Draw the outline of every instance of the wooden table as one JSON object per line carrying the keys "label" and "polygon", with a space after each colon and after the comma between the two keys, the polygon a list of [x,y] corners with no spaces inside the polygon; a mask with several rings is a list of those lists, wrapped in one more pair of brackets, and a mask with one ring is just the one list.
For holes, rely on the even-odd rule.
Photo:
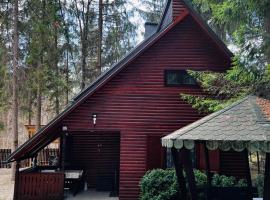
{"label": "wooden table", "polygon": [[66,170],[64,171],[65,177],[65,187],[71,189],[73,193],[73,197],[74,196],[78,193],[79,189],[83,187],[83,170]]}

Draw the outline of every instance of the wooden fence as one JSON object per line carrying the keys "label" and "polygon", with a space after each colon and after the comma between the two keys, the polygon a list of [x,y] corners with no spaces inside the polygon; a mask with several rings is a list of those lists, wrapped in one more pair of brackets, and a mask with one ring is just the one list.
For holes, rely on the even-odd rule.
{"label": "wooden fence", "polygon": [[15,194],[15,200],[41,200],[39,199],[46,200],[59,200],[63,199],[64,183],[64,172],[44,173],[32,172],[28,173],[24,172],[20,172],[17,178],[15,189],[16,187]]}
{"label": "wooden fence", "polygon": [[[46,148],[46,149],[41,150],[38,155],[38,165],[40,166],[44,166],[53,165],[55,160],[55,158],[59,158],[59,149]],[[11,166],[10,164],[6,164],[4,163],[8,157],[11,153],[11,149],[0,149],[0,168],[10,168]],[[29,167],[31,162],[30,161],[29,159],[28,159],[21,162],[21,166],[22,168]]]}
{"label": "wooden fence", "polygon": [[5,164],[4,162],[8,157],[11,153],[11,149],[0,149],[0,168],[10,168],[11,166],[11,164]]}

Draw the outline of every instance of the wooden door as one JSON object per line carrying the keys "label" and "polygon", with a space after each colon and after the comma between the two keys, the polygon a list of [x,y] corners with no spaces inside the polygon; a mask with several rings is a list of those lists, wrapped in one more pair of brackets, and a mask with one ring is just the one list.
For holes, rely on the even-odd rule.
{"label": "wooden door", "polygon": [[77,132],[73,133],[72,152],[72,167],[78,169],[83,169],[85,173],[84,174],[85,180],[88,184],[88,188],[95,188],[102,191],[110,191],[114,189],[113,186],[118,188],[120,153],[120,133],[92,132]]}
{"label": "wooden door", "polygon": [[161,143],[161,137],[157,136],[148,136],[147,141],[147,170],[155,169],[160,168],[164,168],[165,166],[164,158],[165,150],[162,146]]}

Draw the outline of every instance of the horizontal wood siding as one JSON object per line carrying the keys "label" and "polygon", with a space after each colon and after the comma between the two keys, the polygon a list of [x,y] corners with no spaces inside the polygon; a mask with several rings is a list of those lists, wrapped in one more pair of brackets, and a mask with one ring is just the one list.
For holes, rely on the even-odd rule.
{"label": "horizontal wood siding", "polygon": [[[154,45],[95,93],[68,116],[64,119],[63,124],[67,126],[69,131],[88,130],[113,130],[121,132],[120,167],[120,200],[127,200],[137,199],[139,192],[138,182],[144,174],[147,168],[147,139],[148,135],[161,137],[169,133],[199,119],[203,116],[197,113],[192,107],[180,99],[179,93],[200,94],[201,90],[199,88],[186,86],[178,87],[164,87],[164,69],[183,69],[223,71],[229,67],[230,60],[221,55],[215,45],[189,16],[183,22],[174,28],[157,43]],[[93,127],[92,118],[92,113],[97,113],[97,123]]]}
{"label": "horizontal wood siding", "polygon": [[186,8],[182,1],[183,0],[172,0],[173,12],[173,19],[175,20],[182,12],[186,10]]}
{"label": "horizontal wood siding", "polygon": [[[109,190],[113,189],[111,187],[114,182],[118,182],[119,167],[120,147],[120,137],[119,133],[106,133],[88,132],[73,132],[71,137],[72,139],[71,146],[69,146],[71,154],[71,169],[84,169],[84,177],[89,187],[94,188],[103,189],[101,184],[102,180],[106,183],[103,190],[106,190],[106,188],[110,187]],[[117,176],[115,181],[115,176]]]}
{"label": "horizontal wood siding", "polygon": [[229,176],[233,176],[239,178],[244,178],[246,179],[247,170],[248,170],[245,164],[245,153],[243,152],[238,152],[232,151],[224,152],[220,151],[220,173]]}
{"label": "horizontal wood siding", "polygon": [[21,172],[18,176],[18,181],[16,182],[17,186],[17,199],[14,200],[61,200],[63,199],[64,181],[64,173],[58,172],[60,173],[25,173]]}

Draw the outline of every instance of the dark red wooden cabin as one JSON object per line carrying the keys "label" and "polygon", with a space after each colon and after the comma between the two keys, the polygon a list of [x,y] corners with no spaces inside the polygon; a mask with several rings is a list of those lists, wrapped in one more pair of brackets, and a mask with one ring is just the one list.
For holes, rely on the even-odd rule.
{"label": "dark red wooden cabin", "polygon": [[179,93],[200,94],[201,90],[186,73],[187,69],[198,70],[226,71],[230,66],[232,54],[221,41],[185,0],[169,0],[160,23],[148,37],[123,59],[111,68],[77,96],[69,107],[42,129],[31,139],[15,151],[7,161],[18,161],[34,156],[43,148],[56,138],[61,138],[61,168],[83,168],[88,186],[98,188],[108,188],[113,179],[119,189],[119,200],[127,200],[138,199],[139,191],[139,181],[148,169],[165,167],[166,156],[161,146],[160,138],[202,117],[199,113],[181,99]]}

